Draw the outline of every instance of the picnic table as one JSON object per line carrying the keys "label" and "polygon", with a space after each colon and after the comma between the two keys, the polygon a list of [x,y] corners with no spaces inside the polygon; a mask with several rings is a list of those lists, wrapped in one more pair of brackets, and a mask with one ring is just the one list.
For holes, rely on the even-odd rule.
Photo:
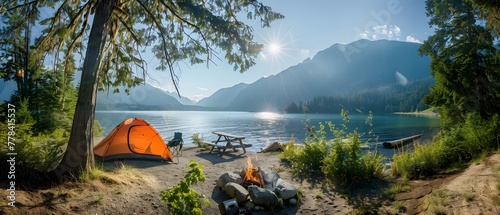
{"label": "picnic table", "polygon": [[[210,146],[211,146],[210,153],[216,148],[220,151],[221,154],[226,151],[227,148],[233,148],[234,151],[237,151],[236,148],[242,148],[245,155],[246,151],[245,147],[250,147],[253,145],[249,144],[244,144],[242,140],[246,138],[245,137],[224,132],[220,132],[216,131],[211,133],[214,133],[212,134],[219,135],[218,136],[217,140],[210,143],[204,143],[206,144]],[[232,144],[232,142],[235,142],[239,143],[238,145]],[[222,143],[225,142],[225,144]]]}

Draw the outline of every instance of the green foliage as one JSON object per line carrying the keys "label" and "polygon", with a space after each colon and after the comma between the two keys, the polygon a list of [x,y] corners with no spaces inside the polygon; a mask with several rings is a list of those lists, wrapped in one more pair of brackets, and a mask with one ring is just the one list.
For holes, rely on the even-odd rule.
{"label": "green foliage", "polygon": [[93,125],[94,127],[93,132],[93,136],[95,137],[99,137],[103,136],[103,134],[105,130],[105,128],[100,124],[98,120],[94,120],[94,124]]}
{"label": "green foliage", "polygon": [[352,133],[346,133],[347,125],[349,119],[346,112],[342,111],[342,115],[344,116],[344,122],[341,129],[338,129],[331,125],[329,129],[333,132],[334,136],[332,152],[328,155],[324,161],[323,172],[328,180],[333,183],[348,187],[364,183],[374,178],[379,178],[383,176],[383,158],[380,154],[373,152],[362,153],[359,147],[363,144],[360,139],[361,135],[354,130]]}
{"label": "green foliage", "polygon": [[[11,135],[9,141],[14,144],[16,154],[16,165],[20,172],[17,173],[21,176],[30,172],[46,172],[52,169],[59,162],[62,157],[63,151],[63,147],[67,142],[67,136],[64,129],[56,129],[51,133],[34,135],[32,131],[33,130],[34,120],[31,116],[28,110],[27,100],[22,100],[16,110],[15,115],[12,119],[16,120],[15,126],[13,127],[14,135]],[[5,115],[0,116],[4,122],[0,122],[0,138],[7,140],[9,131],[7,119],[4,119]],[[9,159],[6,152],[10,152],[6,144],[0,144],[0,159],[4,161]],[[1,109],[7,109],[3,105]]]}
{"label": "green foliage", "polygon": [[291,161],[296,160],[296,158],[302,146],[295,144],[295,140],[293,138],[293,134],[290,138],[290,140],[288,143],[283,145],[283,152],[280,156],[280,159],[284,161],[293,162]]}
{"label": "green foliage", "polygon": [[405,183],[398,183],[396,184],[395,184],[389,188],[384,190],[382,194],[384,196],[392,200],[394,200],[394,195],[398,193],[410,191],[411,189],[410,185],[409,185]]}
{"label": "green foliage", "polygon": [[441,136],[440,143],[443,148],[443,153],[441,162],[444,167],[448,167],[455,163],[466,163],[481,156],[485,152],[491,152],[498,148],[500,137],[500,124],[498,115],[493,116],[490,120],[482,120],[478,113],[470,113],[465,118],[465,122],[462,124],[442,133]]}
{"label": "green foliage", "polygon": [[205,177],[202,168],[204,167],[203,163],[197,163],[193,160],[191,160],[189,165],[185,168],[189,171],[184,177],[178,184],[173,187],[166,190],[161,191],[160,196],[162,202],[168,201],[168,214],[203,214],[201,209],[202,205],[200,199],[204,198],[206,200],[204,202],[205,206],[209,206],[209,202],[204,195],[199,194],[194,190],[189,187],[199,182],[205,182]]}
{"label": "green foliage", "polygon": [[[342,110],[342,114],[344,121],[340,128],[336,128],[330,121],[325,124],[319,123],[319,131],[315,131],[314,127],[309,127],[310,134],[303,147],[299,147],[295,145],[292,138],[289,144],[285,145],[281,159],[291,162],[292,168],[292,173],[307,176],[313,174],[323,174],[329,182],[340,185],[349,187],[363,183],[370,179],[383,177],[383,157],[379,154],[372,152],[362,153],[360,147],[363,143],[360,139],[361,135],[355,131],[347,133],[347,125],[349,121],[348,113]],[[326,137],[326,125],[329,129],[333,134],[335,139],[329,140]],[[371,113],[368,121],[371,121]]]}
{"label": "green foliage", "polygon": [[194,133],[191,138],[192,138],[193,143],[198,147],[208,149],[209,147],[208,145],[203,142],[200,138],[198,133]]}
{"label": "green foliage", "polygon": [[467,113],[476,112],[484,119],[488,119],[499,112],[500,102],[500,86],[498,82],[500,75],[497,52],[494,42],[498,38],[493,35],[492,30],[485,26],[484,12],[470,1],[460,0],[449,1],[427,0],[426,5],[426,11],[430,19],[429,24],[435,29],[435,33],[424,42],[419,51],[423,55],[431,56],[431,66],[432,74],[436,81],[429,94],[425,97],[424,102],[435,107],[439,107],[443,109],[441,116],[446,122],[444,128],[464,122]]}
{"label": "green foliage", "polygon": [[433,144],[423,145],[415,144],[414,147],[415,148],[413,152],[404,151],[393,157],[393,166],[392,171],[395,175],[399,175],[405,179],[411,179],[423,177],[428,176],[433,174],[437,171],[440,166],[440,159],[443,153],[443,147],[441,147],[439,143],[431,143]]}
{"label": "green foliage", "polygon": [[[26,134],[20,134],[21,138],[15,140],[15,152],[17,152],[16,161],[16,165],[19,170],[27,172],[35,171],[40,172],[46,172],[54,168],[57,163],[61,160],[63,153],[63,147],[67,142],[67,138],[62,137],[63,130],[56,130],[53,134],[49,135],[33,136]],[[0,148],[0,158],[3,160],[9,159],[5,156],[7,152],[7,148],[3,144]],[[27,125],[19,124],[18,127],[24,127]]]}
{"label": "green foliage", "polygon": [[492,152],[498,149],[500,142],[500,126],[497,115],[493,116],[490,120],[482,120],[478,113],[470,113],[465,118],[465,122],[450,129],[441,131],[438,136],[438,139],[431,143],[426,145],[415,145],[415,149],[413,153],[409,152],[403,152],[394,156],[394,162],[393,173],[408,179],[418,178],[428,176],[433,174],[440,170],[467,163],[488,153]]}
{"label": "green foliage", "polygon": [[314,141],[306,140],[304,147],[301,147],[297,154],[291,162],[292,166],[293,173],[300,175],[304,175],[321,174],[321,166],[323,165],[323,161],[326,156],[328,152],[328,148],[326,139],[322,138]]}

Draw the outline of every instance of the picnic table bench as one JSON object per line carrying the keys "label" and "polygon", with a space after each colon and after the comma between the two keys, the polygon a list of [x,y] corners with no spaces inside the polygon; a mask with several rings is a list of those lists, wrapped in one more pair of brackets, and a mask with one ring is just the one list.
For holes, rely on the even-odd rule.
{"label": "picnic table bench", "polygon": [[[234,151],[237,151],[236,148],[242,148],[245,154],[246,152],[245,146],[246,147],[250,147],[253,145],[249,144],[244,144],[242,140],[246,138],[245,137],[224,132],[211,132],[214,134],[218,135],[217,141],[207,142],[204,143],[210,146],[211,146],[210,153],[216,148],[218,149],[221,154],[226,151],[227,148],[233,148]],[[234,144],[231,142],[235,142],[239,143],[238,145]],[[226,142],[226,144],[221,144],[222,142]]]}

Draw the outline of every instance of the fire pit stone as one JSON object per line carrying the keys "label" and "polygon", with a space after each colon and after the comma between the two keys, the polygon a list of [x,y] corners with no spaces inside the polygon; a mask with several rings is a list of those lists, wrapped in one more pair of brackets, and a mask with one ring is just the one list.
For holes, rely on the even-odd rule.
{"label": "fire pit stone", "polygon": [[224,192],[225,186],[226,184],[230,182],[235,182],[233,183],[241,184],[243,179],[242,178],[239,174],[227,172],[225,173],[219,177],[216,183],[218,187],[222,189]]}
{"label": "fire pit stone", "polygon": [[225,185],[225,189],[224,190],[227,195],[232,198],[235,198],[239,204],[240,203],[244,202],[248,199],[249,193],[244,187],[237,183],[231,182],[230,182]]}
{"label": "fire pit stone", "polygon": [[274,192],[270,190],[252,185],[251,184],[248,188],[250,198],[254,203],[255,205],[259,205],[264,207],[267,209],[271,209],[277,207],[277,206],[282,207],[283,205],[283,201],[280,197],[279,199]]}
{"label": "fire pit stone", "polygon": [[290,199],[296,195],[298,190],[290,183],[280,178],[279,177],[276,184],[275,193],[281,198],[285,199]]}

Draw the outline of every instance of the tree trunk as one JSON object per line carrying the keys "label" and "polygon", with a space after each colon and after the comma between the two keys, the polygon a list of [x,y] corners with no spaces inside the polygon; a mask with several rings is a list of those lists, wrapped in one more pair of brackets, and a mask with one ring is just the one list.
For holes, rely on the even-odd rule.
{"label": "tree trunk", "polygon": [[95,6],[95,13],[89,38],[84,61],[75,112],[69,141],[64,156],[59,164],[50,175],[56,178],[55,180],[60,181],[69,174],[78,175],[84,170],[90,171],[94,166],[93,141],[93,125],[97,92],[97,83],[99,67],[102,56],[102,53],[106,40],[108,26],[107,24],[112,12],[113,6],[116,5],[116,0],[103,0],[97,2]]}

